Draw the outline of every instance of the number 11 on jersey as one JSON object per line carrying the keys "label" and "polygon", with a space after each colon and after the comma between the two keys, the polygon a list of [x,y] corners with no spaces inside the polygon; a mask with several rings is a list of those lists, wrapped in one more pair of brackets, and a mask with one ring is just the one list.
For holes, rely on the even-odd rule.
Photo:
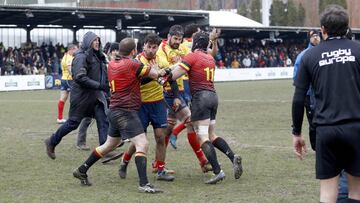
{"label": "number 11 on jersey", "polygon": [[209,81],[214,81],[214,69],[212,69],[208,67],[203,70],[206,72],[206,80]]}

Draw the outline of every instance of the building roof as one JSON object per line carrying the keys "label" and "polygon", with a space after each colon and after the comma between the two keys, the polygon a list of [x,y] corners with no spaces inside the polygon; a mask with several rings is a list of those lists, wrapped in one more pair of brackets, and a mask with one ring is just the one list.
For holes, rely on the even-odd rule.
{"label": "building roof", "polygon": [[261,27],[265,27],[260,23],[240,15],[227,11],[208,11],[209,15],[209,22],[210,26],[215,27]]}

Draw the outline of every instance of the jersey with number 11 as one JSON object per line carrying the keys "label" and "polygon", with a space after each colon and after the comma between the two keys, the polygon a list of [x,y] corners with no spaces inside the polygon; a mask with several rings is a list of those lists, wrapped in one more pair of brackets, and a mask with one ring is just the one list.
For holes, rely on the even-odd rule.
{"label": "jersey with number 11", "polygon": [[196,51],[191,53],[184,57],[180,65],[183,69],[187,71],[189,78],[190,90],[192,95],[196,93],[197,91],[206,90],[215,92],[214,84],[215,62],[214,58],[209,54],[205,52],[201,51]]}

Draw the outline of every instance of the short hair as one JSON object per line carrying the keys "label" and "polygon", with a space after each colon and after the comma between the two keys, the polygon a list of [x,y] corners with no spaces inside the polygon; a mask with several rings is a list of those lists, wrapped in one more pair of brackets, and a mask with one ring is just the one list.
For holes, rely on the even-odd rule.
{"label": "short hair", "polygon": [[146,36],[144,40],[144,44],[149,43],[149,44],[153,44],[160,45],[161,41],[162,41],[160,37],[156,34],[155,33],[151,33],[147,35]]}
{"label": "short hair", "polygon": [[120,43],[115,42],[111,43],[109,50],[110,53],[115,50],[119,50],[119,44]]}
{"label": "short hair", "polygon": [[320,35],[319,34],[321,33],[317,30],[313,29],[309,31],[308,30],[307,36],[309,40],[314,34]]}
{"label": "short hair", "polygon": [[186,38],[188,38],[193,37],[191,36],[199,30],[197,29],[201,27],[197,24],[193,23],[186,25],[184,29],[184,37]]}
{"label": "short hair", "polygon": [[344,36],[346,33],[348,29],[349,21],[349,16],[346,10],[342,7],[338,5],[330,5],[326,7],[326,9],[321,13],[320,18],[320,22],[321,26],[323,26],[326,32],[329,36]]}
{"label": "short hair", "polygon": [[193,36],[193,40],[192,51],[193,51],[197,49],[200,49],[204,51],[207,51],[207,49],[209,42],[209,34],[205,32],[201,31],[201,32],[196,33],[194,37]]}
{"label": "short hair", "polygon": [[169,30],[169,34],[172,36],[175,35],[179,35],[183,36],[184,35],[184,31],[182,26],[180,25],[175,25],[171,26]]}
{"label": "short hair", "polygon": [[136,44],[134,39],[130,38],[124,38],[124,39],[120,41],[119,46],[119,54],[122,56],[128,56],[131,52],[132,51],[135,49],[136,49]]}
{"label": "short hair", "polygon": [[68,44],[67,49],[67,51],[78,47],[76,44]]}

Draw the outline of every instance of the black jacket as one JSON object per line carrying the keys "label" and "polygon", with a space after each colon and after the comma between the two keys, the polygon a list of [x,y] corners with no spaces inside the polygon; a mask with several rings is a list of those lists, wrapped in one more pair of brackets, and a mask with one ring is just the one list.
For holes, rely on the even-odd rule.
{"label": "black jacket", "polygon": [[94,114],[94,109],[97,104],[103,104],[106,110],[108,105],[107,101],[107,97],[109,89],[103,87],[108,87],[107,72],[105,62],[106,61],[104,56],[101,52],[93,50],[91,47],[92,42],[98,37],[95,33],[87,32],[84,36],[82,45],[80,49],[76,52],[72,64],[72,75],[74,82],[71,89],[70,100],[70,104],[69,119],[76,120],[80,121],[83,117],[92,117]]}

